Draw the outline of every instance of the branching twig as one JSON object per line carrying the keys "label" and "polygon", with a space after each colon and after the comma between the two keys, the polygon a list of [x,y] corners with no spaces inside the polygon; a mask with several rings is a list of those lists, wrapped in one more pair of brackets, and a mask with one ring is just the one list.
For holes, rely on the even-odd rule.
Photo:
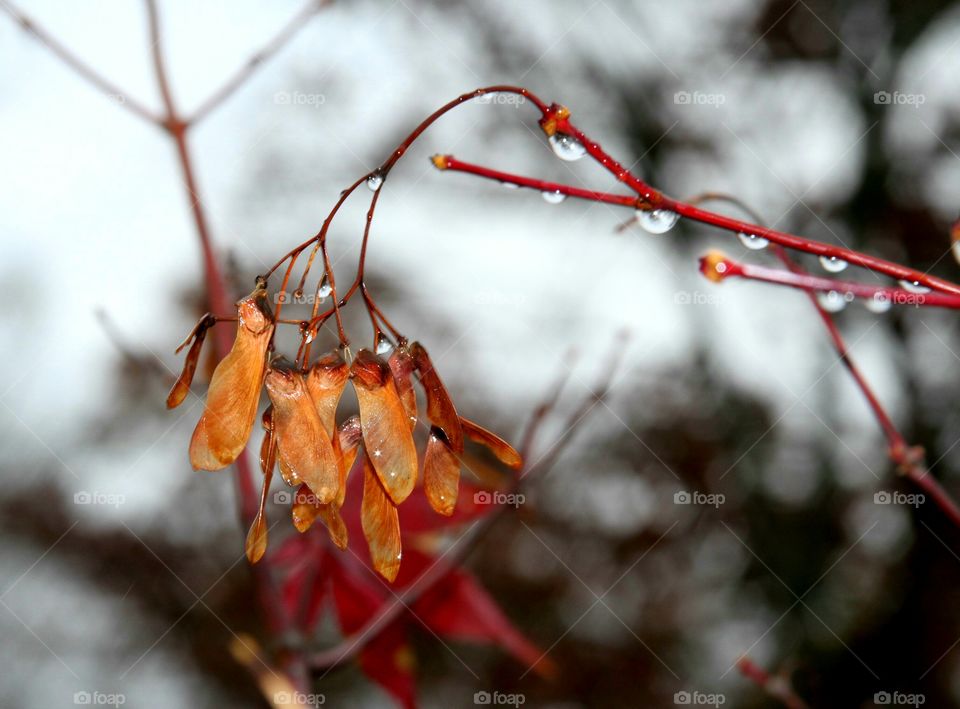
{"label": "branching twig", "polygon": [[122,108],[155,125],[162,125],[162,118],[131,97],[128,93],[107,79],[81,59],[30,17],[8,0],[0,0],[0,9],[13,17],[23,29],[37,39],[76,73],[110,98],[114,99]]}
{"label": "branching twig", "polygon": [[[118,100],[119,105],[166,131],[174,142],[187,197],[201,249],[204,268],[208,308],[212,313],[230,313],[232,302],[215,253],[187,138],[188,128],[224,101],[251,76],[255,68],[278,51],[314,13],[327,4],[327,0],[313,0],[283,28],[274,39],[201,106],[189,120],[185,120],[177,110],[167,72],[156,0],[145,0],[153,68],[164,109],[161,115],[152,112],[89,66],[33,20],[6,0],[0,0],[0,9],[8,13],[28,32],[37,38],[70,68],[105,94]],[[271,631],[279,635],[291,629],[293,620],[287,612],[268,564],[264,563],[253,568],[259,601]],[[236,460],[236,480],[241,521],[246,529],[256,513],[257,499],[249,458],[244,450]],[[307,690],[308,672],[302,656],[297,653],[289,653],[283,666],[297,688]],[[217,356],[223,357],[232,347],[231,333],[223,327],[215,329],[213,340]],[[229,320],[229,315],[217,320]]]}
{"label": "branching twig", "polygon": [[332,0],[308,0],[300,12],[290,19],[272,39],[248,59],[244,65],[218,89],[209,96],[193,113],[187,120],[188,125],[195,125],[231,97],[235,91],[245,84],[255,72],[259,68],[289,43],[310,18],[332,2]]}

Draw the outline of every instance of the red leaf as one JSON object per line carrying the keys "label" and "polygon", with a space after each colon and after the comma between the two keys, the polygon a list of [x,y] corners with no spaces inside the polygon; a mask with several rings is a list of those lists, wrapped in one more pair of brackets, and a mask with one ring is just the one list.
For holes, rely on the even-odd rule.
{"label": "red leaf", "polygon": [[[366,645],[359,655],[359,664],[365,674],[389,693],[404,707],[411,709],[416,706],[416,691],[414,671],[414,658],[406,633],[406,620],[402,615],[386,627]],[[352,570],[338,560],[330,565],[330,574],[334,601],[342,631],[348,635],[357,631],[376,614],[385,601],[383,592],[371,585],[373,583],[382,588],[382,584],[367,572],[355,566]]]}
{"label": "red leaf", "polygon": [[[470,573],[462,569],[455,569],[420,597],[413,606],[414,611],[436,634],[455,640],[479,643],[495,643],[513,656],[526,667],[533,667],[538,674],[547,677],[555,675],[557,669],[554,663],[516,628],[501,610],[496,602]],[[411,550],[405,555],[405,566],[428,568],[435,560]]]}

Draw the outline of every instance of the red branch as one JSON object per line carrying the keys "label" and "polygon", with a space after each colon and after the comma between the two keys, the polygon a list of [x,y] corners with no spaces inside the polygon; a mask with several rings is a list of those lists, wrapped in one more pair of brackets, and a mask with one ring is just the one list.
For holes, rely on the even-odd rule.
{"label": "red branch", "polygon": [[[327,4],[327,0],[313,0],[219,90],[206,100],[190,119],[184,119],[176,108],[167,73],[156,0],[145,0],[154,72],[164,109],[161,116],[150,111],[83,61],[33,20],[7,1],[2,0],[0,9],[8,13],[28,32],[40,41],[77,74],[137,116],[165,130],[173,141],[203,260],[208,307],[213,313],[226,313],[232,310],[232,302],[215,253],[197,181],[187,135],[189,129],[225,100],[251,76],[256,67],[283,47],[310,16]],[[258,597],[269,630],[278,636],[295,629],[284,604],[268,563],[265,559],[253,572]],[[241,522],[247,528],[256,513],[257,497],[252,469],[245,450],[236,460],[236,481]],[[297,688],[306,691],[310,674],[302,654],[294,652],[285,656],[284,669]],[[228,328],[215,328],[213,343],[218,357],[224,356],[232,346],[232,337]]]}
{"label": "red branch", "polygon": [[[790,271],[742,266],[733,275],[745,275],[742,270],[753,268],[758,279],[793,284],[807,291],[818,311],[842,362],[864,395],[887,440],[889,456],[901,473],[930,495],[935,502],[954,524],[960,527],[960,508],[923,465],[923,449],[909,446],[888,415],[865,378],[851,358],[847,347],[832,317],[816,301],[814,290],[850,292],[863,297],[872,297],[878,292],[888,296],[895,302],[903,302],[909,297],[912,303],[954,307],[960,286],[909,268],[868,255],[738,220],[702,209],[693,203],[673,199],[656,190],[634,175],[569,121],[569,111],[556,103],[543,110],[543,102],[537,102],[542,114],[540,126],[548,136],[565,135],[575,138],[596,162],[637,193],[637,198],[592,191],[491,169],[462,161],[450,155],[435,155],[432,162],[439,170],[450,170],[544,192],[555,192],[573,197],[644,210],[669,210],[693,220],[729,231],[763,238],[774,244],[776,254]],[[787,248],[823,257],[836,259],[941,292],[923,294],[890,287],[873,287],[811,276],[789,257]],[[722,199],[743,207],[736,199],[709,194],[697,200]],[[926,302],[918,302],[922,295]]]}
{"label": "red branch", "polygon": [[960,309],[960,296],[951,294],[935,292],[917,292],[895,287],[872,286],[867,284],[850,281],[844,281],[824,276],[816,276],[804,273],[772,268],[753,264],[739,263],[718,253],[714,253],[701,259],[702,268],[712,268],[719,278],[737,277],[791,287],[806,291],[848,293],[853,297],[868,299],[878,298],[897,305],[937,307]]}
{"label": "red branch", "polygon": [[582,143],[588,154],[602,166],[635,191],[645,200],[647,209],[666,209],[694,221],[706,224],[735,233],[758,236],[778,245],[819,256],[838,258],[851,264],[884,274],[896,279],[919,283],[932,289],[960,295],[960,285],[910,268],[850,249],[835,246],[724,216],[669,197],[656,190],[630,172],[569,121],[569,113],[564,107],[553,104],[541,124],[549,135],[557,132],[572,136]]}

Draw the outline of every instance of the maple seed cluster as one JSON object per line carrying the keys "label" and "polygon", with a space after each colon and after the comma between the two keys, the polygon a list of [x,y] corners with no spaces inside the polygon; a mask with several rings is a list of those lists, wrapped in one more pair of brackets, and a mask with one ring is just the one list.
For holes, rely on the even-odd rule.
{"label": "maple seed cluster", "polygon": [[[295,365],[281,355],[268,360],[276,324],[263,283],[237,304],[237,335],[230,352],[215,366],[204,409],[188,447],[193,469],[218,471],[232,464],[245,448],[257,417],[261,388],[266,388],[270,403],[261,418],[265,433],[260,452],[260,465],[264,477],[259,509],[246,539],[246,554],[253,564],[261,559],[267,547],[266,498],[275,466],[286,484],[296,489],[291,511],[294,528],[305,533],[318,518],[325,524],[332,542],[342,550],[348,546],[347,526],[341,514],[352,469],[364,477],[360,518],[374,568],[391,582],[397,577],[401,558],[401,537],[397,508],[417,487],[420,467],[414,437],[418,416],[414,379],[418,379],[425,393],[429,428],[422,468],[422,486],[430,506],[441,515],[453,515],[457,503],[461,462],[465,437],[486,447],[504,464],[516,470],[523,464],[519,453],[493,433],[459,416],[425,349],[417,342],[400,341],[387,360],[364,348],[348,363],[341,348],[326,354],[310,365]],[[188,394],[206,333],[219,319],[206,315],[178,350],[191,343],[182,373],[166,400],[170,409],[182,404]],[[337,407],[349,380],[354,385],[360,413],[336,424]]]}

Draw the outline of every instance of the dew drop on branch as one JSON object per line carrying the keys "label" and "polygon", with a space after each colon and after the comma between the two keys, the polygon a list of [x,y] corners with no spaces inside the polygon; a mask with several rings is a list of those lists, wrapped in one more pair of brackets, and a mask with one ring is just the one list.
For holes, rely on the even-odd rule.
{"label": "dew drop on branch", "polygon": [[909,292],[917,294],[922,294],[929,293],[931,289],[915,281],[902,280],[898,282],[903,289]]}
{"label": "dew drop on branch", "polygon": [[831,290],[832,291],[818,293],[817,298],[818,302],[822,309],[830,313],[837,313],[843,310],[848,302],[844,295],[837,291]]}
{"label": "dew drop on branch", "polygon": [[576,139],[568,135],[557,133],[549,137],[548,141],[555,154],[561,159],[567,161],[575,161],[583,158],[586,154],[586,148]]}
{"label": "dew drop on branch", "polygon": [[819,258],[821,265],[825,271],[832,273],[838,273],[844,271],[848,265],[847,261],[834,256],[820,256]]}
{"label": "dew drop on branch", "polygon": [[875,293],[873,296],[864,300],[865,307],[871,312],[878,314],[884,313],[890,310],[892,306],[892,301],[885,293]]}
{"label": "dew drop on branch", "polygon": [[330,284],[325,281],[319,288],[317,292],[317,296],[320,302],[323,302],[332,292],[332,288]]}
{"label": "dew drop on branch", "polygon": [[769,240],[765,238],[752,234],[748,234],[741,232],[736,235],[746,248],[753,250],[761,250],[765,248],[769,245]]}
{"label": "dew drop on branch", "polygon": [[636,219],[643,229],[652,234],[662,234],[667,232],[676,224],[679,219],[679,214],[670,210],[660,209],[652,210],[636,210]]}
{"label": "dew drop on branch", "polygon": [[387,354],[393,350],[393,346],[390,342],[385,339],[381,339],[378,343],[375,349],[377,355],[382,355]]}
{"label": "dew drop on branch", "polygon": [[377,174],[373,174],[367,178],[366,183],[367,188],[371,191],[375,192],[379,190],[383,183],[383,179],[381,175]]}
{"label": "dew drop on branch", "polygon": [[541,194],[542,198],[549,204],[559,204],[565,200],[567,195],[557,189],[556,191],[543,191]]}

